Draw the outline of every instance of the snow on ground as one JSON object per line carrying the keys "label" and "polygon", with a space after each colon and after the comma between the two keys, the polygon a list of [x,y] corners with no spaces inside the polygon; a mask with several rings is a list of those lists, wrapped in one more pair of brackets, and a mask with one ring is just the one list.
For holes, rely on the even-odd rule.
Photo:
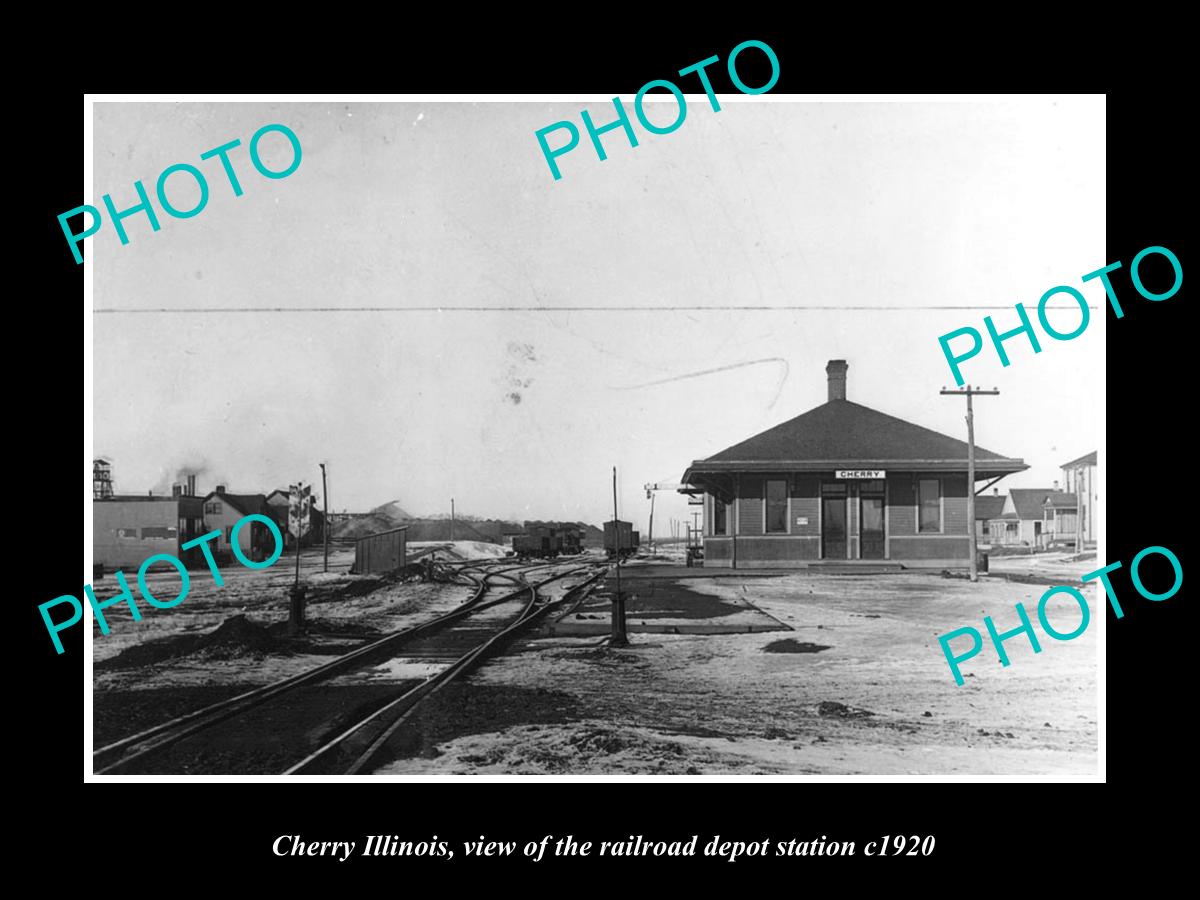
{"label": "snow on ground", "polygon": [[445,541],[443,542],[410,542],[406,544],[408,555],[413,555],[422,550],[436,550],[438,559],[452,559],[467,560],[504,558],[510,551],[503,545],[477,541]]}
{"label": "snow on ground", "polygon": [[1079,585],[1082,576],[1100,568],[1105,564],[1098,561],[1095,551],[1085,551],[1082,555],[1071,552],[1056,551],[1029,555],[1021,554],[989,557],[989,572],[998,575],[1015,575],[1045,579],[1063,584]]}
{"label": "snow on ground", "polygon": [[437,674],[446,667],[447,662],[399,657],[389,660],[379,665],[365,669],[351,671],[329,681],[329,685],[360,684],[370,682],[397,682],[419,680],[424,680]]}
{"label": "snow on ground", "polygon": [[[209,632],[231,617],[244,613],[254,624],[268,626],[288,619],[288,592],[295,579],[294,557],[286,557],[269,569],[256,571],[236,566],[220,570],[224,585],[218,588],[206,570],[192,573],[192,590],[179,606],[159,610],[139,601],[143,619],[135,623],[124,603],[105,610],[111,633],[104,637],[94,623],[93,661],[105,661],[132,647],[167,638]],[[314,554],[314,563],[302,556],[301,583],[325,591],[362,582],[379,587],[366,594],[322,601],[317,593],[306,606],[307,619],[319,633],[331,633],[331,641],[337,644],[339,631],[345,632],[340,653],[377,632],[381,634],[424,621],[461,604],[472,594],[470,586],[419,582],[387,583],[371,576],[348,575],[353,550],[331,553],[331,573],[323,573],[320,553]],[[331,660],[330,652],[310,653],[299,651],[288,654],[244,655],[232,659],[178,658],[129,669],[95,671],[95,689],[152,689],[168,686],[236,683],[263,684],[294,675]],[[150,575],[151,590],[169,600],[178,591],[178,575]],[[99,599],[117,593],[116,581],[109,576],[95,588]]]}
{"label": "snow on ground", "polygon": [[[850,576],[799,573],[780,577],[731,576],[681,579],[690,590],[750,604],[796,629],[789,633],[706,635],[634,634],[629,649],[607,649],[594,637],[530,637],[470,675],[430,738],[428,750],[387,767],[395,773],[750,774],[762,773],[965,774],[1076,776],[1094,773],[1097,759],[1095,626],[1073,641],[1056,642],[1042,634],[1042,653],[1035,654],[1024,637],[1006,643],[1013,664],[1001,668],[990,645],[963,666],[965,685],[956,687],[936,637],[966,625],[983,631],[982,617],[991,614],[1002,631],[1016,625],[1015,602],[1034,610],[1045,586],[988,579],[976,584],[929,574]],[[331,573],[324,575],[319,551],[301,559],[301,581],[312,588],[308,616],[329,641],[351,645],[369,635],[424,621],[463,602],[470,594],[469,586],[395,582],[348,574],[353,550],[331,553]],[[207,632],[241,612],[260,625],[285,620],[295,558],[286,557],[266,571],[229,567],[219,588],[205,570],[193,573],[192,592],[180,606],[160,611],[142,603],[143,621],[132,622],[124,605],[106,610],[113,633],[93,640],[96,661],[157,638]],[[128,670],[97,670],[96,691],[253,685],[273,681],[329,661],[333,647],[310,653],[302,646],[294,652],[226,659],[174,658]],[[342,678],[361,684],[424,678],[440,665],[433,659],[401,658]],[[1058,600],[1050,618],[1063,631],[1073,630],[1079,611]],[[179,580],[169,572],[150,576],[151,588],[169,600]],[[100,599],[117,592],[111,575],[96,587]],[[1057,564],[1089,571],[1098,564],[1058,559]],[[796,652],[765,652],[783,637]],[[501,618],[498,608],[479,618]]]}
{"label": "snow on ground", "polygon": [[[126,604],[117,604],[103,611],[110,627],[110,635],[102,635],[98,623],[93,620],[93,659],[98,661],[110,658],[131,645],[188,631],[208,630],[230,616],[245,613],[264,625],[287,618],[288,591],[295,582],[295,556],[283,556],[268,569],[254,570],[235,564],[220,569],[223,585],[218,586],[207,568],[189,571],[190,591],[178,606],[165,609],[154,608],[140,596],[135,577],[128,582],[143,618],[135,623]],[[361,580],[365,577],[349,575],[349,569],[353,562],[353,549],[330,550],[330,574],[324,574],[321,550],[306,550],[301,557],[300,583],[307,586],[320,577],[322,589]],[[167,603],[179,593],[180,577],[174,568],[163,564],[154,567],[146,577],[152,594]],[[120,591],[114,575],[109,574],[92,586],[98,601],[114,596]]]}
{"label": "snow on ground", "polygon": [[641,547],[636,555],[639,564],[669,564],[676,565],[683,564],[686,560],[686,545],[682,543],[658,543],[652,553],[645,544]]}
{"label": "snow on ground", "polygon": [[[1033,610],[1045,587],[994,581],[976,584],[932,575],[840,576],[806,574],[773,578],[689,579],[690,589],[744,599],[797,629],[791,636],[818,649],[814,652],[770,653],[763,649],[787,633],[734,635],[634,635],[630,649],[603,649],[595,638],[551,638],[527,641],[523,651],[490,662],[470,677],[470,685],[551,692],[573,713],[566,722],[534,725],[518,719],[505,727],[459,733],[439,742],[435,753],[402,759],[383,773],[717,773],[952,774],[1042,776],[1094,775],[1097,763],[1096,633],[1094,626],[1072,642],[1056,642],[1042,635],[1042,652],[1036,655],[1024,637],[1006,643],[1012,665],[1003,669],[990,645],[964,667],[965,685],[956,687],[936,637],[968,624],[983,631],[982,616],[990,613],[1001,630],[1016,625],[1015,602]],[[1064,631],[1073,629],[1078,611],[1064,605],[1050,617]]]}

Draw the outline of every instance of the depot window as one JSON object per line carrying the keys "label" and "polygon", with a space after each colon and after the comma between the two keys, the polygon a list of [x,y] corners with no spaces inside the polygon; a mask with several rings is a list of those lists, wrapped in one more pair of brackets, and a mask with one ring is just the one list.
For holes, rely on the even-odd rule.
{"label": "depot window", "polygon": [[766,516],[765,529],[766,533],[788,533],[788,518],[787,514],[788,500],[787,481],[782,479],[778,480],[771,479],[766,481]]}
{"label": "depot window", "polygon": [[940,480],[936,478],[921,478],[918,484],[919,532],[941,532],[941,503]]}
{"label": "depot window", "polygon": [[713,499],[713,535],[725,535],[727,532],[727,503],[715,497]]}

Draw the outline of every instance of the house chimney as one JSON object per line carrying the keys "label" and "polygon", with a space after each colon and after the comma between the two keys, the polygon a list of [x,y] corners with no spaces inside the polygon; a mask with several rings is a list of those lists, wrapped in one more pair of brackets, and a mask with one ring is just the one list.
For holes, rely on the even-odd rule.
{"label": "house chimney", "polygon": [[221,484],[217,484],[215,489],[216,493],[221,494],[225,494],[225,485]]}
{"label": "house chimney", "polygon": [[998,488],[993,487],[993,496],[998,496]]}
{"label": "house chimney", "polygon": [[177,500],[182,494],[183,487],[180,483],[176,483],[172,485],[172,497]]}
{"label": "house chimney", "polygon": [[195,492],[196,478],[195,474],[189,474],[187,477],[187,496],[194,496]]}
{"label": "house chimney", "polygon": [[845,360],[830,360],[826,368],[828,379],[828,401],[846,400],[846,376],[848,365]]}
{"label": "house chimney", "polygon": [[1053,483],[1053,488],[1055,492],[1059,491],[1059,482],[1060,481],[1056,480]]}

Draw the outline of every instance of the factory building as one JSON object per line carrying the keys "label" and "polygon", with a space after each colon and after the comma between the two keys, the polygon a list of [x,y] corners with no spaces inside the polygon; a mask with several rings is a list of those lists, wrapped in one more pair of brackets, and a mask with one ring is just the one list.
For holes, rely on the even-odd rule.
{"label": "factory building", "polygon": [[976,485],[967,485],[968,443],[847,400],[847,361],[834,359],[827,364],[828,402],[689,466],[683,476],[684,492],[704,496],[704,566],[709,567],[755,568],[793,568],[823,565],[952,568],[968,566],[971,528],[967,513],[967,490],[982,492],[1007,475],[1029,468],[1023,461],[976,446]]}
{"label": "factory building", "polygon": [[173,485],[172,495],[120,495],[113,493],[110,485],[102,492],[96,489],[92,506],[93,522],[93,566],[103,566],[105,571],[135,571],[146,558],[158,554],[167,554],[178,557],[189,566],[204,566],[204,560],[198,547],[184,552],[181,545],[203,534],[204,526],[201,498],[194,496],[195,476],[189,476],[187,485]]}

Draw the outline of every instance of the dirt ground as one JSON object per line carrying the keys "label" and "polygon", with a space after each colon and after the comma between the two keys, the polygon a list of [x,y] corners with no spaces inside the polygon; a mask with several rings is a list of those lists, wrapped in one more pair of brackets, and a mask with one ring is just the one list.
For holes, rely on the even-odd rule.
{"label": "dirt ground", "polygon": [[[1094,624],[1078,639],[1058,643],[1041,634],[1042,652],[1036,655],[1023,636],[1006,643],[1012,665],[1002,668],[990,646],[963,666],[965,685],[956,687],[936,636],[969,624],[983,630],[982,617],[991,613],[1001,631],[1016,625],[1015,602],[1033,611],[1044,587],[993,580],[976,584],[934,575],[842,576],[796,574],[777,578],[690,579],[687,588],[721,597],[743,599],[794,628],[794,633],[710,635],[634,634],[629,649],[605,649],[597,638],[550,637],[526,641],[520,651],[489,663],[466,682],[492,693],[503,687],[552,699],[553,716],[534,708],[526,717],[518,710],[500,722],[466,714],[461,698],[440,716],[429,712],[429,731],[419,751],[382,769],[379,774],[792,774],[1090,776],[1097,768],[1096,630]],[[1065,603],[1050,614],[1060,631],[1072,631],[1079,613]]]}
{"label": "dirt ground", "polygon": [[[1023,636],[1007,642],[1012,665],[1001,668],[990,645],[964,666],[965,685],[956,687],[936,637],[993,615],[1002,631],[1016,625],[1015,602],[1034,612],[1044,586],[991,579],[978,583],[930,575],[708,577],[671,581],[697,598],[695,611],[670,610],[682,622],[731,621],[718,599],[759,610],[793,630],[730,634],[632,634],[629,648],[609,649],[598,636],[533,635],[429,701],[396,759],[378,774],[720,774],[1010,775],[1022,777],[1088,777],[1097,767],[1096,613],[1091,591],[1093,623],[1079,639],[1060,643],[1040,634],[1043,652],[1035,654]],[[347,574],[350,556],[340,551],[329,574],[319,572],[319,554],[301,570],[312,591],[313,636],[297,644],[280,637],[292,571],[281,565],[260,573],[230,568],[223,588],[197,573],[189,599],[173,610],[147,609],[142,623],[131,622],[124,607],[112,607],[112,635],[94,637],[94,721],[96,746],[231,694],[314,667],[372,635],[416,623],[460,604],[471,592],[464,586],[375,581]],[[353,691],[357,703],[434,672],[441,663],[415,655],[338,677],[329,691]],[[171,641],[205,637],[240,614],[253,624],[245,644],[176,653]],[[1074,629],[1078,610],[1061,600],[1050,616],[1062,632]],[[163,576],[163,597],[173,596],[169,576]],[[97,596],[116,593],[108,578]]]}
{"label": "dirt ground", "polygon": [[[459,605],[472,593],[467,586],[403,582],[348,574],[354,550],[331,552],[330,573],[323,572],[320,552],[302,557],[301,580],[309,589],[307,616],[312,631],[302,639],[290,640],[282,630],[288,614],[287,592],[295,577],[294,558],[285,558],[269,569],[254,572],[235,565],[221,571],[224,584],[218,587],[206,570],[191,573],[191,592],[177,607],[159,610],[140,602],[143,620],[135,622],[124,604],[105,610],[111,633],[103,637],[96,622],[92,623],[93,692],[84,712],[92,718],[94,743],[97,747],[224,698],[312,669],[372,638],[426,620]],[[150,576],[150,590],[168,600],[178,591],[178,576]],[[415,676],[392,665],[381,680],[401,684]],[[98,599],[114,595],[119,588],[110,576],[95,586]],[[226,641],[210,642],[213,636],[238,621],[246,624]],[[378,670],[369,669],[359,675],[359,682],[372,682]]]}

